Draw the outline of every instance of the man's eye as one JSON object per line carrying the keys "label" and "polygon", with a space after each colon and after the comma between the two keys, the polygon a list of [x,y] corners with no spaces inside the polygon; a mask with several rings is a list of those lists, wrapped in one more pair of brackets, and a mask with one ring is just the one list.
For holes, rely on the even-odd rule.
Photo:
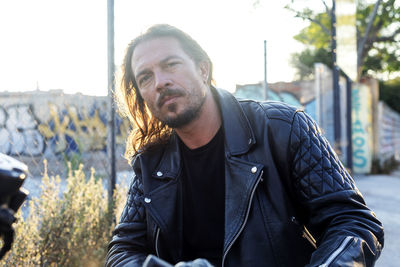
{"label": "man's eye", "polygon": [[139,80],[139,85],[141,85],[141,86],[148,82],[150,79],[150,75],[146,75],[142,76]]}
{"label": "man's eye", "polygon": [[172,67],[177,65],[180,63],[178,62],[173,61],[175,62],[170,62],[166,65],[169,67]]}

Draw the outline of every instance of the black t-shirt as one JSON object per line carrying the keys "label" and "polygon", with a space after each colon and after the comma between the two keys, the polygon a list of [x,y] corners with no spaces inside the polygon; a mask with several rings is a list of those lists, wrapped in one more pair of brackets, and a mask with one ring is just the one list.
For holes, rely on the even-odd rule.
{"label": "black t-shirt", "polygon": [[213,264],[217,266],[221,265],[224,237],[225,190],[224,155],[224,138],[222,126],[212,140],[207,144],[199,148],[191,150],[180,140],[180,144],[183,161],[183,177],[182,181],[183,197],[183,261],[193,260],[197,258],[204,258],[208,260]]}

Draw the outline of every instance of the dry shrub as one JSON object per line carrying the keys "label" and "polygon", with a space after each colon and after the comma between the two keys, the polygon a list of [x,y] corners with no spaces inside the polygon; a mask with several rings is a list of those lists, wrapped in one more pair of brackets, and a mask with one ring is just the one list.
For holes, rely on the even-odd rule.
{"label": "dry shrub", "polygon": [[46,171],[42,179],[42,192],[39,198],[34,198],[29,201],[29,213],[25,219],[18,212],[18,221],[15,225],[16,237],[12,249],[0,263],[4,266],[103,266],[112,230],[115,225],[115,218],[119,216],[126,199],[127,187],[126,183],[119,184],[114,195],[115,203],[109,205],[107,192],[104,188],[101,179],[96,179],[92,168],[90,178],[85,177],[82,164],[78,169],[68,173],[66,190],[61,194],[60,189],[60,176],[49,177]]}

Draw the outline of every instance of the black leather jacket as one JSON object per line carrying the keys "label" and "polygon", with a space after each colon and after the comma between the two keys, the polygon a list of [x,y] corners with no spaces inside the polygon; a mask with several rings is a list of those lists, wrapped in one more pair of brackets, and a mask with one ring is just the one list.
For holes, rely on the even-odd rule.
{"label": "black leather jacket", "polygon": [[[313,120],[303,112],[278,102],[237,101],[230,93],[218,89],[217,93],[225,132],[225,177],[226,181],[225,228],[223,266],[373,266],[383,247],[383,227],[373,213],[366,205],[352,178],[345,169]],[[134,161],[135,176],[131,184],[126,205],[109,247],[106,266],[140,266],[148,254],[154,254],[173,264],[179,261],[182,250],[180,175],[182,166],[177,140],[174,135],[168,145],[140,154]]]}

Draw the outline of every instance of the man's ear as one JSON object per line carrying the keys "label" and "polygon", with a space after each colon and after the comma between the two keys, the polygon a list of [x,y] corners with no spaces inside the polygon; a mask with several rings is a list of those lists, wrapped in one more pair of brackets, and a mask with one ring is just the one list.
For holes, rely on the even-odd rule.
{"label": "man's ear", "polygon": [[209,62],[205,61],[201,61],[199,64],[199,68],[200,74],[202,78],[204,83],[208,84],[209,77],[210,73],[210,66]]}

